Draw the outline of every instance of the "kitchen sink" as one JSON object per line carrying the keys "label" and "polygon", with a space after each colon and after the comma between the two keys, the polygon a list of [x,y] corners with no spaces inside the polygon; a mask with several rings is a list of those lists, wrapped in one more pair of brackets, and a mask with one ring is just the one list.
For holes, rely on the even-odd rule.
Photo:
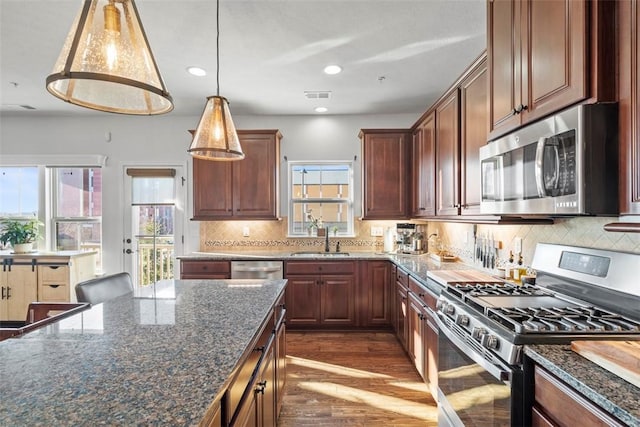
{"label": "kitchen sink", "polygon": [[329,257],[338,256],[349,256],[349,253],[345,252],[330,252],[310,251],[302,251],[298,252],[293,252],[289,255],[294,256],[325,256]]}

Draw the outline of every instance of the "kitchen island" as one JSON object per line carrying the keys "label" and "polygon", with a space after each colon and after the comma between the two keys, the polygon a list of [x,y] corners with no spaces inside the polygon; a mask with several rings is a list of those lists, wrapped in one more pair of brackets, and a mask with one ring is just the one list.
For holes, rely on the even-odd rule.
{"label": "kitchen island", "polygon": [[[159,282],[135,296],[130,294],[117,298],[18,338],[9,339],[0,343],[0,425],[214,425],[219,422],[226,424],[225,413],[232,413],[240,404],[238,398],[227,399],[227,391],[234,388],[248,360],[255,354],[254,347],[276,324],[274,318],[286,285],[286,280],[174,280]],[[233,407],[221,408],[232,403]]]}

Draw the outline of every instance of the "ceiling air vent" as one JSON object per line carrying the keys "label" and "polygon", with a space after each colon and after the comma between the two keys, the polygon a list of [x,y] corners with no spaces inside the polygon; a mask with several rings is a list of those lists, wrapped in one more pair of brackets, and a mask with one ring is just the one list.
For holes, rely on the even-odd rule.
{"label": "ceiling air vent", "polygon": [[310,99],[329,99],[331,96],[331,91],[304,91],[305,97],[305,98]]}

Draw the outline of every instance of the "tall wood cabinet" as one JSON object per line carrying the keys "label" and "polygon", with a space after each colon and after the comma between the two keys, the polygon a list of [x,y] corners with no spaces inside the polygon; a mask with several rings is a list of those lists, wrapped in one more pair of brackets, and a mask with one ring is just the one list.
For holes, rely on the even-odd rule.
{"label": "tall wood cabinet", "polygon": [[[620,214],[640,215],[640,55],[640,7],[636,0],[623,0],[619,3],[619,75],[620,79],[619,86],[620,147]],[[636,227],[640,230],[640,224]]]}
{"label": "tall wood cabinet", "polygon": [[456,86],[436,107],[436,125],[435,129],[436,151],[436,216],[458,215],[460,206],[459,173],[460,159],[459,144],[460,140],[459,123],[459,90]]}
{"label": "tall wood cabinet", "polygon": [[281,134],[278,130],[239,130],[238,134],[245,158],[238,161],[213,161],[193,159],[193,186],[194,220],[227,220],[278,219],[279,187],[279,158]]}
{"label": "tall wood cabinet", "polygon": [[486,57],[482,57],[460,84],[460,153],[461,157],[460,182],[460,215],[476,215],[480,213],[481,194],[479,149],[487,143],[488,125],[487,101],[488,97],[488,74]]}
{"label": "tall wood cabinet", "polygon": [[411,135],[408,130],[398,129],[362,129],[359,135],[362,145],[362,184],[363,192],[362,219],[401,219],[407,217],[408,205],[407,201],[409,184],[408,173],[410,165],[408,161]]}
{"label": "tall wood cabinet", "polygon": [[421,122],[413,133],[412,148],[412,190],[411,217],[416,218],[433,216],[435,213],[435,145],[436,141],[435,126],[435,111],[431,111]]}

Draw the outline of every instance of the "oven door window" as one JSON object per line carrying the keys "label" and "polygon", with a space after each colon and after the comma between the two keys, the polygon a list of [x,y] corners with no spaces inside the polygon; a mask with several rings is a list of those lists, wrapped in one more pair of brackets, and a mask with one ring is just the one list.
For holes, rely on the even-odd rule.
{"label": "oven door window", "polygon": [[511,426],[511,385],[495,378],[481,366],[473,361],[448,338],[446,333],[439,333],[438,387],[444,399],[441,403],[449,420],[445,424],[483,427],[492,426]]}
{"label": "oven door window", "polygon": [[575,194],[576,188],[576,145],[575,130],[571,130],[546,139],[544,145],[542,157],[542,174],[545,196],[556,197]]}

